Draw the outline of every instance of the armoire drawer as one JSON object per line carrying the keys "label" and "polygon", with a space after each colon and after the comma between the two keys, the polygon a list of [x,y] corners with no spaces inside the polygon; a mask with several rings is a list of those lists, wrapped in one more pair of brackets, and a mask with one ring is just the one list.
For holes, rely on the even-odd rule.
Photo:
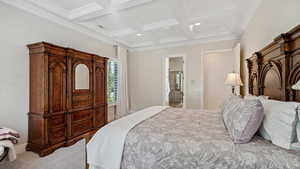
{"label": "armoire drawer", "polygon": [[50,122],[51,126],[55,126],[64,125],[66,121],[65,116],[65,114],[61,114],[57,115],[52,115],[50,118]]}
{"label": "armoire drawer", "polygon": [[88,94],[86,95],[76,95],[72,97],[72,108],[75,108],[88,107],[93,105],[93,100],[92,95]]}
{"label": "armoire drawer", "polygon": [[84,110],[73,112],[71,116],[72,122],[73,123],[79,121],[90,119],[92,118],[93,113],[93,109],[86,109],[88,110]]}
{"label": "armoire drawer", "polygon": [[55,144],[65,140],[66,134],[66,128],[64,127],[52,127],[51,129],[50,127],[49,139],[51,143],[51,144]]}
{"label": "armoire drawer", "polygon": [[84,133],[85,132],[90,131],[88,130],[92,129],[93,125],[93,123],[92,119],[87,119],[89,120],[85,120],[77,123],[72,123],[72,127],[71,132],[72,130],[72,134],[73,138],[75,136],[77,136]]}

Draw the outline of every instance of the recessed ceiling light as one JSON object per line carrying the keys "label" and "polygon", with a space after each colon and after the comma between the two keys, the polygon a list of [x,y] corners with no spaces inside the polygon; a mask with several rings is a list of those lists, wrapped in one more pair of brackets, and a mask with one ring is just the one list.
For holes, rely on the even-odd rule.
{"label": "recessed ceiling light", "polygon": [[97,25],[99,28],[104,29],[104,26],[102,25]]}
{"label": "recessed ceiling light", "polygon": [[142,36],[144,34],[139,33],[135,35],[139,36]]}
{"label": "recessed ceiling light", "polygon": [[196,26],[200,26],[202,24],[199,22],[194,24]]}

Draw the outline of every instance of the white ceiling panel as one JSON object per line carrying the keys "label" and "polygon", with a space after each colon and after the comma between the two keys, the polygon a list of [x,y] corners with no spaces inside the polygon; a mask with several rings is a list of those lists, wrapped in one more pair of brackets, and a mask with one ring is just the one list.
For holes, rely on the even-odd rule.
{"label": "white ceiling panel", "polygon": [[73,1],[67,0],[49,0],[53,3],[58,4],[56,5],[67,10],[71,10],[82,7],[88,4],[97,2],[97,0],[71,0]]}
{"label": "white ceiling panel", "polygon": [[[224,37],[238,38],[259,4],[261,0],[174,0],[25,0],[21,3],[17,0],[12,0],[8,2],[20,8],[27,3],[35,6],[35,10],[31,12],[37,14],[36,9],[51,13],[65,20],[64,24],[70,23],[70,26],[77,25],[84,29],[89,35],[93,35],[97,34],[104,37],[111,38],[115,41],[123,44],[133,49],[136,48],[165,45],[169,45],[189,42],[193,42],[196,40],[207,40],[211,37],[224,40]],[[27,7],[26,10],[34,10]]]}

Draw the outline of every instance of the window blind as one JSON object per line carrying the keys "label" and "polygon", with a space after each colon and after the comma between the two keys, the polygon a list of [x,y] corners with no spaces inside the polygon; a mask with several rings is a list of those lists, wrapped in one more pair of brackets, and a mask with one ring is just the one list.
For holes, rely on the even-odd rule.
{"label": "window blind", "polygon": [[119,72],[119,65],[118,61],[114,60],[109,60],[108,63],[108,103],[111,104],[115,104],[117,102],[118,96],[118,90],[119,80],[118,76]]}

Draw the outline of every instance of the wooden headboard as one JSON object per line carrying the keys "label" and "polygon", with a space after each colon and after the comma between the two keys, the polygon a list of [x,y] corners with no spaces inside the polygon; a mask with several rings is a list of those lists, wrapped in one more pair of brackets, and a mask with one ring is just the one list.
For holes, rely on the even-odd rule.
{"label": "wooden headboard", "polygon": [[256,95],[263,95],[268,96],[272,99],[284,101],[296,101],[300,102],[300,91],[291,90],[291,86],[295,84],[300,78],[300,25],[299,25],[286,33],[284,33],[275,38],[273,42],[261,50],[253,54],[253,56],[247,60],[249,75],[248,79],[249,85],[249,94]]}

